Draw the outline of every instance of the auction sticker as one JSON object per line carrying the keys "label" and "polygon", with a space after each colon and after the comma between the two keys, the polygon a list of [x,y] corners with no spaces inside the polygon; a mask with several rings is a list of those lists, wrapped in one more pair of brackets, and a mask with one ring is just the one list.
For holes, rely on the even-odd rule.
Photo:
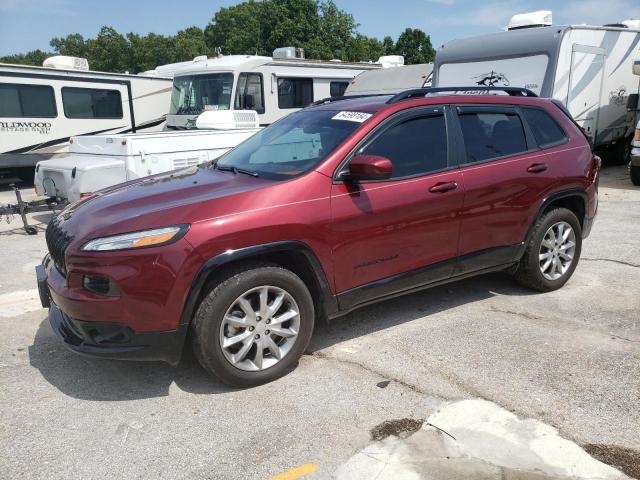
{"label": "auction sticker", "polygon": [[340,120],[351,121],[355,122],[362,123],[368,119],[372,116],[372,114],[363,112],[359,112],[341,111],[331,118],[334,120]]}

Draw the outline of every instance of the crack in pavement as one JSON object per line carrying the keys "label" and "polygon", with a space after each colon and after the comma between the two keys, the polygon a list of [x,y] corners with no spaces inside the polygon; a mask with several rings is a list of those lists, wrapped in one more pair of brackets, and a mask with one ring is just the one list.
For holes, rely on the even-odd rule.
{"label": "crack in pavement", "polygon": [[614,263],[628,266],[636,268],[640,268],[640,264],[636,264],[629,262],[614,259],[602,258],[597,258],[581,257],[580,260],[587,261],[597,261],[610,262]]}

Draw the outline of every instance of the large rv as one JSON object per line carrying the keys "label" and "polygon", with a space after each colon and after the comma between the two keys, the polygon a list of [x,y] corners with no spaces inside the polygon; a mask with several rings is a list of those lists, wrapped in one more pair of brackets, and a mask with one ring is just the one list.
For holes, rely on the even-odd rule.
{"label": "large rv", "polygon": [[[342,96],[350,81],[361,72],[381,68],[381,63],[353,63],[320,61],[297,58],[279,58],[277,50],[272,57],[236,55],[213,58],[197,57],[192,61],[160,67],[144,74],[165,74],[169,71],[175,77],[166,125],[167,131],[154,134],[128,134],[84,136],[75,140],[68,156],[61,159],[43,161],[37,164],[34,183],[38,195],[74,201],[100,189],[132,179],[198,164],[213,160],[257,132],[260,127],[271,123],[315,101],[334,96]],[[298,148],[303,149],[314,148],[317,144],[313,136],[305,135]],[[297,50],[287,46],[284,53]],[[185,132],[198,128],[201,132]]]}
{"label": "large rv", "polygon": [[0,64],[0,172],[23,167],[34,167],[38,161],[55,157],[68,152],[69,138],[76,135],[161,130],[171,94],[171,78],[165,78],[89,71],[87,61],[83,59],[70,57],[54,57],[45,61],[43,67]]}
{"label": "large rv", "polygon": [[430,87],[433,64],[415,64],[413,65],[403,65],[376,70],[366,71],[358,75],[350,84],[345,93],[346,96],[360,95],[395,94],[408,89],[417,88]]}
{"label": "large rv", "polygon": [[513,18],[509,30],[498,33],[451,41],[437,51],[432,84],[439,87],[478,85],[483,86],[504,86],[525,87],[540,96],[557,99],[562,102],[591,139],[598,150],[608,153],[605,157],[613,163],[628,163],[629,143],[636,123],[640,82],[638,77],[633,75],[631,67],[634,55],[640,41],[640,32],[636,21],[610,26],[551,26],[551,11],[519,15]]}
{"label": "large rv", "polygon": [[175,72],[173,90],[166,128],[173,129],[195,128],[196,117],[205,110],[254,110],[258,113],[261,125],[267,125],[292,112],[304,107],[317,100],[333,96],[341,96],[355,76],[364,71],[382,67],[379,63],[352,63],[337,61],[320,61],[293,57],[293,46],[275,50],[274,57],[243,55],[220,56],[215,58],[197,57],[192,63]]}

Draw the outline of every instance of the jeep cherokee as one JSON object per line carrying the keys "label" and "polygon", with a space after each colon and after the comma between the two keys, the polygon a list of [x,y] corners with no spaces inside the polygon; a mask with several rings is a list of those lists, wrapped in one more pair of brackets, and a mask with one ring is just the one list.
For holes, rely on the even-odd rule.
{"label": "jeep cherokee", "polygon": [[504,89],[500,92],[446,94],[436,89],[420,89],[394,95],[328,99],[288,116],[261,131],[213,163],[135,180],[96,193],[70,206],[49,223],[46,234],[49,253],[37,269],[38,285],[53,329],[71,351],[103,357],[178,362],[187,338],[204,368],[228,384],[251,387],[277,378],[293,368],[309,343],[316,319],[330,319],[362,306],[400,294],[491,271],[509,271],[520,284],[543,292],[558,289],[570,278],[578,263],[583,238],[588,235],[597,210],[598,159],[584,134],[558,102],[539,98],[524,89]]}

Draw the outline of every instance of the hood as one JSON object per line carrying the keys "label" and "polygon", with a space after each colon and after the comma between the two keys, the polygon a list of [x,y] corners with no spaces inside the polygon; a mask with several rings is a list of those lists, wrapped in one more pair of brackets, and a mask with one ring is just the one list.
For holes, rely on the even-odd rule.
{"label": "hood", "polygon": [[180,170],[142,178],[102,190],[89,197],[71,205],[64,210],[59,217],[62,228],[81,241],[91,238],[177,224],[186,224],[217,216],[220,212],[233,213],[240,202],[231,201],[219,202],[224,198],[238,197],[246,192],[268,187],[275,182],[229,172],[222,172],[206,166],[195,166]]}

